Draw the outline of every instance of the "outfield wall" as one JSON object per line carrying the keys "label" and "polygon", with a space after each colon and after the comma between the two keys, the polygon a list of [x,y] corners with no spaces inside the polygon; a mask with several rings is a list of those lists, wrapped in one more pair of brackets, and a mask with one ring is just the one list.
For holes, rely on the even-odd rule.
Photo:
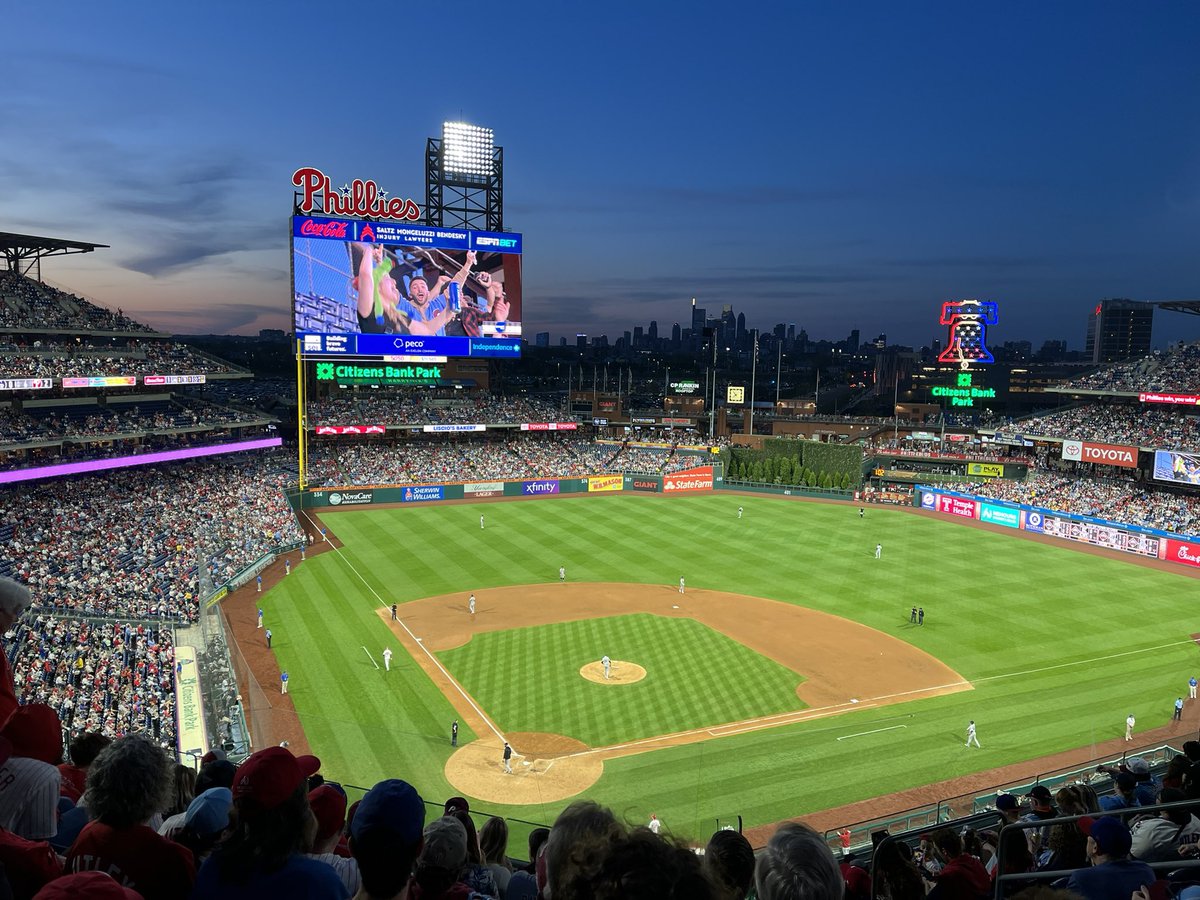
{"label": "outfield wall", "polygon": [[1200,540],[1169,532],[1052,510],[918,484],[914,492],[914,505],[926,510],[961,519],[967,519],[1052,537],[1057,537],[1107,549],[1117,550],[1149,558],[1200,568]]}

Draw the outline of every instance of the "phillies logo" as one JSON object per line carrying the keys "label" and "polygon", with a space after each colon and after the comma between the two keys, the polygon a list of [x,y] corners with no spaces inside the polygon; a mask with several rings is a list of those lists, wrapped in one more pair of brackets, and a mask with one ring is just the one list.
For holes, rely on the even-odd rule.
{"label": "phillies logo", "polygon": [[346,239],[349,222],[341,222],[333,221],[321,223],[308,219],[303,222],[300,229],[302,235],[327,238]]}
{"label": "phillies logo", "polygon": [[293,185],[300,188],[303,195],[299,206],[301,213],[310,214],[314,212],[314,204],[319,200],[325,214],[330,215],[381,220],[416,221],[421,217],[420,209],[414,200],[395,197],[388,199],[388,192],[381,190],[374,180],[356,179],[349,184],[343,184],[340,190],[333,190],[331,179],[316,167],[304,167],[295,171],[292,177]]}

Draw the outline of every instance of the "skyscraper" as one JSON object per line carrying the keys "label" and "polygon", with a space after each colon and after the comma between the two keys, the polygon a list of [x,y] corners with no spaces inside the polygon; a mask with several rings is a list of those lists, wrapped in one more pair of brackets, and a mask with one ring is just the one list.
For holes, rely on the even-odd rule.
{"label": "skyscraper", "polygon": [[1100,364],[1145,356],[1150,351],[1154,305],[1146,302],[1114,298],[1101,300],[1094,308],[1088,318],[1085,352],[1094,364]]}

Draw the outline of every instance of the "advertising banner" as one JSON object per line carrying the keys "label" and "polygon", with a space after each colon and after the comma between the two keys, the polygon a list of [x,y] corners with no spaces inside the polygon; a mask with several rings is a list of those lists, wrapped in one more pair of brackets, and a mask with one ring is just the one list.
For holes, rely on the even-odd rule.
{"label": "advertising banner", "polygon": [[558,479],[544,479],[540,480],[522,482],[522,496],[530,496],[556,494],[560,493],[560,485]]}
{"label": "advertising banner", "polygon": [[200,374],[196,375],[148,375],[143,377],[143,384],[147,386],[176,385],[201,384],[205,384],[207,379],[205,375]]}
{"label": "advertising banner", "polygon": [[1138,448],[1133,446],[1104,444],[1073,440],[1069,440],[1062,443],[1061,458],[1065,460],[1104,464],[1127,468],[1137,468]]}
{"label": "advertising banner", "polygon": [[426,425],[422,427],[422,431],[428,433],[455,433],[482,432],[486,430],[485,424],[439,424],[437,425]]}
{"label": "advertising banner", "polygon": [[702,466],[663,476],[663,493],[671,493],[706,491],[713,491],[713,466]]}
{"label": "advertising banner", "polygon": [[1075,521],[1048,514],[1043,517],[1042,533],[1049,535],[1100,547],[1134,553],[1153,558],[1159,557],[1159,538],[1135,532],[1127,532],[1117,527],[1084,521]]}
{"label": "advertising banner", "polygon": [[0,379],[0,391],[31,390],[39,390],[48,389],[53,387],[53,378],[19,378],[17,379]]}
{"label": "advertising banner", "polygon": [[1181,453],[1172,451],[1158,450],[1154,453],[1153,479],[1191,485],[1200,485],[1200,454]]}
{"label": "advertising banner", "polygon": [[417,486],[405,487],[402,494],[402,502],[414,502],[437,501],[445,499],[445,491],[444,486],[438,485],[436,486],[424,485]]}
{"label": "advertising banner", "polygon": [[355,505],[362,505],[374,503],[374,493],[371,489],[362,491],[354,491],[332,492],[329,495],[329,502],[331,506]]}
{"label": "advertising banner", "polygon": [[1003,464],[972,463],[968,463],[967,468],[967,474],[992,478],[1003,477],[1004,468]]}
{"label": "advertising banner", "polygon": [[1043,532],[1044,520],[1043,512],[1038,511],[1028,511],[1025,516],[1024,529],[1030,531],[1041,533]]}
{"label": "advertising banner", "polygon": [[62,388],[96,388],[115,387],[136,386],[136,376],[93,376],[91,377],[80,377],[62,378]]}
{"label": "advertising banner", "polygon": [[660,424],[667,426],[691,426],[693,423],[692,419],[688,418],[674,417],[665,417],[665,416],[660,419]]}
{"label": "advertising banner", "polygon": [[177,646],[175,650],[176,672],[177,728],[178,748],[185,754],[203,755],[208,750],[195,648],[188,646]]}
{"label": "advertising banner", "polygon": [[367,434],[381,434],[385,433],[386,429],[384,425],[353,425],[349,426],[316,426],[315,433],[319,435]]}
{"label": "advertising banner", "polygon": [[634,476],[632,483],[632,487],[634,491],[654,492],[658,491],[659,483],[657,479],[641,478]]}
{"label": "advertising banner", "polygon": [[921,491],[920,494],[921,508],[934,511],[937,507],[938,496],[935,492]]}
{"label": "advertising banner", "polygon": [[1148,403],[1176,404],[1181,405],[1200,405],[1200,395],[1192,394],[1158,393],[1140,393],[1139,398],[1140,402]]}
{"label": "advertising banner", "polygon": [[1194,567],[1200,567],[1200,544],[1194,544],[1172,539],[1166,539],[1166,559],[1173,562]]}
{"label": "advertising banner", "polygon": [[589,493],[594,492],[605,492],[622,491],[624,478],[622,475],[605,475],[603,476],[590,476],[587,480]]}
{"label": "advertising banner", "polygon": [[997,506],[986,503],[980,503],[980,521],[1012,528],[1020,528],[1020,510]]}
{"label": "advertising banner", "polygon": [[631,419],[631,423],[635,425],[653,425],[658,421],[652,417],[641,417],[633,416]]}
{"label": "advertising banner", "polygon": [[976,519],[976,505],[975,501],[953,496],[937,495],[937,510],[942,513],[968,518]]}
{"label": "advertising banner", "polygon": [[485,494],[489,496],[495,496],[503,493],[504,487],[503,482],[488,482],[486,483],[471,483],[464,485],[464,493],[472,495]]}
{"label": "advertising banner", "polygon": [[578,423],[572,422],[555,423],[522,423],[519,428],[523,431],[572,431],[578,429]]}

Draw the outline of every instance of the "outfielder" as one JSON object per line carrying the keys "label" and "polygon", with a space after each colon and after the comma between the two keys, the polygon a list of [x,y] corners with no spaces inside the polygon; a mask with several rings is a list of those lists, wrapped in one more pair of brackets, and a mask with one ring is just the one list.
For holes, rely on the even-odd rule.
{"label": "outfielder", "polygon": [[879,542],[875,549],[875,559],[880,559],[882,552],[882,546]]}
{"label": "outfielder", "polygon": [[738,508],[738,520],[742,519],[743,515],[743,509],[740,505]]}
{"label": "outfielder", "polygon": [[602,658],[601,662],[603,669],[604,677],[607,681],[610,677],[611,660],[606,654]]}
{"label": "outfielder", "polygon": [[390,670],[390,663],[392,656],[392,652],[390,648],[385,648],[382,654],[385,665],[385,672]]}
{"label": "outfielder", "polygon": [[480,514],[480,524],[481,530],[484,530],[485,526],[485,522],[484,515]]}
{"label": "outfielder", "polygon": [[560,582],[565,582],[565,566],[560,566],[559,570],[559,574]]}
{"label": "outfielder", "polygon": [[470,615],[474,616],[476,612],[476,599],[474,594],[470,594],[468,606]]}
{"label": "outfielder", "polygon": [[976,747],[981,749],[981,746],[977,738],[975,722],[972,719],[969,723],[967,731],[967,740],[965,746],[969,748],[973,743]]}

